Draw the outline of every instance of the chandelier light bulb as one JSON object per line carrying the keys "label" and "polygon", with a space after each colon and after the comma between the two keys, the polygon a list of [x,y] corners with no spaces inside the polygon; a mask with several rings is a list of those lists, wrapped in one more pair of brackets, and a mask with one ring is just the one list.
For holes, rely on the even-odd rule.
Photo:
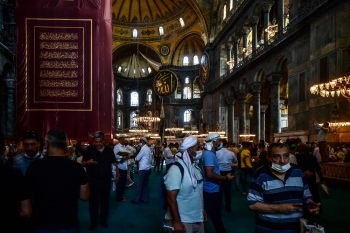
{"label": "chandelier light bulb", "polygon": [[341,76],[339,79],[338,77],[338,82],[341,83],[342,83],[343,79]]}
{"label": "chandelier light bulb", "polygon": [[339,98],[340,94],[340,92],[339,88],[336,92],[336,93]]}
{"label": "chandelier light bulb", "polygon": [[319,84],[319,88],[322,92],[324,86],[322,85],[324,84]]}
{"label": "chandelier light bulb", "polygon": [[328,91],[330,84],[328,83],[326,83],[325,86]]}
{"label": "chandelier light bulb", "polygon": [[324,92],[326,93],[326,97],[329,97],[329,91]]}
{"label": "chandelier light bulb", "polygon": [[335,95],[335,91],[331,91],[331,96],[334,97]]}

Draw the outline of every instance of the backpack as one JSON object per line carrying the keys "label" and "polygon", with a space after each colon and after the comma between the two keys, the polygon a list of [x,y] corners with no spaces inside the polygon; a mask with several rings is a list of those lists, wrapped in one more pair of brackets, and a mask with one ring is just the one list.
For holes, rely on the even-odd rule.
{"label": "backpack", "polygon": [[[161,209],[166,210],[168,209],[167,196],[167,191],[166,186],[164,182],[164,176],[163,176],[160,181],[159,197],[160,205]],[[172,166],[176,165],[180,169],[181,175],[181,182],[182,182],[184,174],[184,169],[182,165],[178,162],[174,162]]]}

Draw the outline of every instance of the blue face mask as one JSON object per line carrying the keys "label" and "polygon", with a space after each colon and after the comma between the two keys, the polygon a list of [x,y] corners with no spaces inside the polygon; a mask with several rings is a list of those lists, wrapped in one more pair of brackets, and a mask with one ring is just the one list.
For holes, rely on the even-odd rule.
{"label": "blue face mask", "polygon": [[221,150],[223,147],[223,143],[221,142],[219,146],[218,145],[217,150]]}

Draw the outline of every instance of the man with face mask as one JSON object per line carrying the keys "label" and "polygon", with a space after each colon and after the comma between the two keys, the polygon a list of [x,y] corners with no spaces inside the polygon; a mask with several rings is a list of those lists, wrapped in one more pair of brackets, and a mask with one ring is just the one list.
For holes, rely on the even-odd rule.
{"label": "man with face mask", "polygon": [[227,232],[223,224],[221,216],[221,209],[220,196],[219,191],[220,181],[231,181],[234,177],[230,172],[226,176],[220,175],[219,164],[216,155],[216,151],[221,147],[221,142],[220,135],[216,133],[209,133],[206,139],[205,149],[202,156],[203,175],[204,177],[203,191],[205,211],[211,219],[212,222],[217,233],[225,233]]}
{"label": "man with face mask", "polygon": [[24,153],[22,154],[17,155],[14,159],[13,163],[13,167],[22,171],[23,175],[25,175],[27,169],[30,163],[31,163],[39,159],[43,158],[42,154],[41,154],[39,149],[41,145],[41,137],[37,132],[33,131],[26,131],[23,135],[23,141]]}
{"label": "man with face mask", "polygon": [[256,211],[256,233],[263,233],[275,232],[284,233],[300,233],[300,228],[299,218],[303,215],[303,208],[313,214],[318,214],[320,204],[313,202],[304,174],[297,165],[289,163],[289,149],[285,144],[279,143],[272,143],[269,148],[268,158],[269,164],[260,167],[255,173],[251,183],[247,199],[251,210]]}
{"label": "man with face mask", "polygon": [[164,182],[167,190],[167,200],[169,207],[168,211],[165,217],[174,228],[174,232],[189,233],[204,233],[204,227],[203,223],[206,219],[206,215],[204,211],[203,200],[203,177],[201,173],[201,170],[194,161],[194,157],[201,152],[200,148],[200,144],[195,136],[190,136],[185,138],[179,149],[177,162],[184,168],[183,178],[181,172],[178,166],[171,166],[164,178]]}

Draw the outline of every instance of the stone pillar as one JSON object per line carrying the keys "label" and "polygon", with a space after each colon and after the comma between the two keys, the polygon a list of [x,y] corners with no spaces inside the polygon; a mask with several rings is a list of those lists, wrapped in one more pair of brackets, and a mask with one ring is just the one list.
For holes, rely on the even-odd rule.
{"label": "stone pillar", "polygon": [[257,16],[253,16],[251,17],[252,31],[253,29],[252,38],[252,48],[254,52],[257,48],[258,39],[257,38],[257,25],[259,21],[260,18]]}
{"label": "stone pillar", "polygon": [[269,13],[271,9],[272,5],[271,3],[265,2],[262,6],[263,11],[264,15],[264,39],[266,44],[267,43],[269,39],[269,35],[268,32],[265,31],[268,27],[270,22],[269,21]]}
{"label": "stone pillar", "polygon": [[270,106],[271,113],[270,116],[270,126],[271,124],[270,131],[270,142],[273,142],[274,139],[273,136],[274,133],[280,133],[281,131],[281,123],[280,102],[280,85],[281,75],[273,75],[269,77],[270,85],[271,85]]}
{"label": "stone pillar", "polygon": [[15,126],[16,118],[16,97],[15,99],[16,92],[16,88],[15,73],[10,71],[7,75],[7,79],[4,80],[7,86],[7,94],[8,92],[7,105],[8,109],[7,110],[7,122],[6,126],[7,130],[7,134],[6,137],[13,138],[15,137],[15,133],[16,125]]}
{"label": "stone pillar", "polygon": [[239,46],[238,45],[240,41],[240,38],[237,36],[232,37],[234,38],[234,66],[237,67],[238,63],[238,56],[239,52],[238,50]]}
{"label": "stone pillar", "polygon": [[260,140],[264,140],[265,142],[265,113],[268,106],[269,105],[260,105]]}
{"label": "stone pillar", "polygon": [[284,12],[284,0],[278,0],[277,5],[278,9],[277,16],[278,30],[279,32],[283,31],[284,27],[285,27]]}
{"label": "stone pillar", "polygon": [[[232,51],[233,45],[231,43],[227,43],[226,45],[227,53],[227,62],[231,61],[232,59]],[[228,63],[228,64],[229,69],[233,68],[232,67],[231,63]]]}
{"label": "stone pillar", "polygon": [[250,29],[249,31],[249,27],[243,27],[242,29],[243,45],[243,60],[246,57],[248,45],[248,36]]}
{"label": "stone pillar", "polygon": [[260,138],[260,131],[261,129],[260,124],[261,126],[260,117],[260,98],[261,86],[259,82],[253,84],[253,119],[252,130],[253,134],[255,134],[254,142],[257,143],[259,142]]}
{"label": "stone pillar", "polygon": [[227,138],[229,142],[233,142],[234,134],[234,104],[235,100],[233,96],[229,96],[225,98],[227,99],[226,100],[228,108],[227,107],[228,111],[227,123],[228,127],[227,131],[228,133]]}
{"label": "stone pillar", "polygon": [[245,90],[241,90],[240,92],[239,90],[239,110],[240,108],[239,115],[239,134],[246,134],[246,92]]}

